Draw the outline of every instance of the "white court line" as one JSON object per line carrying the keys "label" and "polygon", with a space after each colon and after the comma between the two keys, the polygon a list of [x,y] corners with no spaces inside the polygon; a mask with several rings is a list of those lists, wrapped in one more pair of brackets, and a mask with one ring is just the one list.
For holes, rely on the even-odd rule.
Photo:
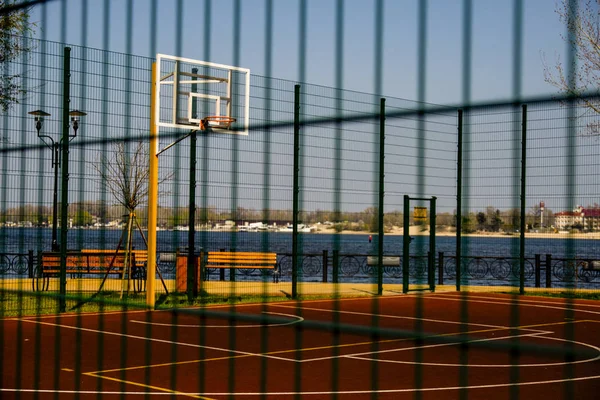
{"label": "white court line", "polygon": [[[481,385],[422,388],[391,389],[371,390],[341,391],[297,392],[254,392],[232,393],[221,392],[217,393],[185,393],[189,395],[220,396],[256,396],[256,397],[268,395],[277,396],[329,396],[333,395],[372,394],[431,392],[454,390],[469,390],[527,386],[555,384],[567,382],[574,382],[600,379],[600,375],[592,376],[527,382]],[[173,396],[173,393],[156,392],[128,392],[82,391],[71,391],[28,389],[18,388],[20,389],[0,388],[0,392],[17,392],[67,394],[92,394],[113,395],[124,396],[122,395],[157,396]],[[110,332],[104,332],[81,328],[66,326],[67,328],[84,330],[112,335],[125,336],[122,334],[117,334]],[[476,324],[471,324],[475,326],[482,326],[494,328],[507,328],[499,326]],[[23,321],[57,326],[58,325],[22,319]],[[506,305],[506,302],[488,302],[492,304],[497,304]],[[436,321],[443,323],[448,323],[463,324],[458,322],[442,321]],[[336,310],[314,309],[318,311],[327,311],[332,312]],[[442,300],[456,300],[453,298],[442,298]],[[154,340],[149,338],[140,337],[143,340]],[[391,318],[398,318],[398,316],[387,316]],[[552,340],[561,340],[553,338],[545,338]],[[437,296],[422,296],[432,298]],[[287,359],[281,359],[285,361],[294,361]],[[163,342],[174,343],[172,342],[159,340]],[[370,315],[372,314],[359,313],[365,315]],[[461,301],[465,301],[465,299],[457,299]],[[298,307],[288,307],[289,308],[300,308]],[[193,345],[189,345],[195,347],[200,347]],[[277,357],[269,357],[274,358],[280,359]]]}
{"label": "white court line", "polygon": [[255,392],[233,393],[218,392],[212,393],[202,393],[202,395],[209,396],[276,396],[319,396],[346,395],[369,394],[409,393],[424,392],[435,392],[451,390],[461,390],[488,389],[506,387],[541,385],[581,381],[596,379],[600,379],[600,375],[586,377],[559,379],[553,380],[497,384],[482,385],[443,387],[421,388],[391,389],[343,391],[298,392]]}
{"label": "white court line", "polygon": [[[371,362],[373,361],[396,364],[407,364],[449,367],[459,367],[498,368],[512,368],[516,366],[520,368],[525,367],[541,367],[562,366],[592,362],[600,360],[600,348],[586,343],[575,341],[551,337],[547,337],[540,334],[525,334],[523,335],[507,336],[505,337],[480,339],[469,341],[466,343],[483,342],[488,342],[496,340],[506,340],[519,337],[536,337],[547,340],[553,340],[566,342],[594,349],[599,354],[595,357],[582,360],[566,362],[545,363],[523,364],[474,364],[470,363],[464,364],[438,363],[419,362],[394,360],[384,360],[365,357],[360,357],[353,355],[344,355],[343,357],[363,360]],[[461,344],[460,342],[452,343],[432,345],[384,351],[387,352],[413,350],[427,348]],[[380,352],[373,352],[370,354],[375,354]]]}
{"label": "white court line", "polygon": [[[341,314],[358,315],[371,317],[384,318],[397,319],[414,320],[453,325],[470,325],[476,327],[481,327],[495,329],[514,329],[510,327],[501,325],[493,325],[470,322],[464,322],[444,320],[422,318],[403,316],[396,315],[378,314],[340,310],[328,309],[283,305],[277,305],[277,307],[298,309],[331,313]],[[529,328],[518,328],[521,330],[536,332],[540,333],[545,331]]]}
{"label": "white court line", "polygon": [[389,389],[367,390],[353,390],[306,392],[239,392],[231,393],[227,392],[201,393],[190,393],[182,392],[178,393],[158,392],[134,391],[84,391],[41,389],[7,388],[0,388],[0,393],[5,392],[37,393],[42,394],[70,394],[89,395],[116,396],[199,396],[225,396],[232,397],[243,396],[247,397],[280,396],[321,396],[375,394],[413,393],[466,390],[490,389],[510,387],[517,387],[541,385],[556,384],[568,382],[577,382],[598,379],[600,379],[600,375],[593,376],[537,381],[510,383],[506,383],[483,385],[461,386],[421,388]]}
{"label": "white court line", "polygon": [[[370,313],[325,309],[306,307],[295,307],[283,305],[278,305],[278,307],[289,308],[299,308],[306,310],[355,315],[359,315],[382,318],[403,319],[416,320],[441,323],[464,325],[465,322],[450,321],[391,315],[377,315]],[[414,364],[413,362],[407,362],[387,360],[376,360],[366,357],[356,357],[361,354],[355,355],[343,355],[315,358],[302,360],[302,362],[307,362],[331,359],[340,357],[351,358],[373,361],[393,363]],[[489,304],[510,305],[508,302],[496,301],[492,302],[458,298],[453,296],[445,297],[442,295],[423,296],[423,298],[457,301],[472,301]],[[599,352],[599,355],[593,358],[569,363],[571,364],[596,361],[600,359],[600,348],[583,342],[570,341],[563,339],[541,336],[545,339],[550,340],[558,340],[578,344],[582,346],[589,347]],[[534,332],[531,334],[517,335],[512,337],[529,336],[539,336],[545,334],[551,334],[554,332],[548,331],[542,331],[534,329],[516,327],[520,330]],[[500,329],[516,329],[510,327],[481,324],[466,322],[468,325]],[[564,361],[559,363],[535,364],[519,364],[519,366],[529,367],[540,366],[548,366],[565,365]],[[548,303],[537,303],[533,305],[525,304],[532,307],[565,309],[545,305]],[[420,363],[424,365],[449,366],[463,366],[459,364],[442,364],[430,363],[432,364]],[[435,347],[452,344],[441,344],[428,346],[414,347],[413,349],[429,347]],[[473,342],[497,340],[495,339],[474,339]],[[465,366],[489,367],[487,365],[472,365],[470,364]],[[366,352],[365,355],[370,354],[375,354],[378,352]],[[503,367],[499,365],[489,365],[490,367]],[[394,350],[387,350],[381,352],[388,352]],[[511,338],[511,336],[507,336],[505,339]],[[589,312],[596,314],[593,310]]]}
{"label": "white court line", "polygon": [[377,359],[366,357],[360,357],[369,355],[400,352],[430,348],[459,345],[463,343],[467,343],[482,342],[507,339],[521,337],[534,337],[545,334],[551,333],[553,332],[545,332],[542,331],[534,333],[493,338],[474,339],[464,342],[456,342],[440,343],[428,345],[407,347],[401,348],[383,350],[371,351],[366,352],[323,357],[303,360],[303,362],[312,361],[320,361],[335,358],[351,358],[363,360],[391,363],[408,364],[414,364],[425,365],[426,363],[418,362],[420,363]]}
{"label": "white court line", "polygon": [[423,297],[432,300],[438,299],[452,301],[456,301],[470,303],[478,303],[500,305],[508,306],[511,305],[517,305],[525,307],[543,308],[564,311],[571,311],[596,315],[600,315],[600,311],[584,310],[576,308],[577,304],[573,304],[572,307],[558,306],[551,306],[547,304],[556,304],[553,302],[548,303],[532,301],[527,302],[526,300],[522,301],[517,299],[507,299],[504,301],[498,298],[486,298],[487,300],[477,300],[473,298],[463,298],[455,296],[442,295],[438,295]]}
{"label": "white court line", "polygon": [[130,339],[134,339],[172,345],[196,348],[204,348],[204,349],[220,351],[225,353],[261,357],[290,362],[296,362],[295,360],[266,354],[248,352],[237,350],[220,348],[211,346],[193,344],[182,342],[176,342],[168,340],[132,335],[107,331],[102,331],[94,329],[78,327],[68,325],[54,324],[54,323],[31,320],[21,320],[24,322],[57,327],[75,330],[100,334],[110,336],[124,337]]}
{"label": "white court line", "polygon": [[421,318],[404,316],[380,314],[376,314],[360,312],[340,310],[330,309],[324,309],[307,307],[283,305],[276,305],[277,307],[299,309],[311,311],[315,311],[333,313],[339,314],[358,315],[372,317],[382,318],[399,319],[414,320],[455,325],[463,325],[467,324],[472,326],[499,329],[510,329],[510,327],[498,325],[481,324],[468,322],[469,323],[462,322],[442,320]]}
{"label": "white court line", "polygon": [[[566,305],[560,301],[571,302],[569,305],[581,307],[600,308],[600,304],[594,304],[578,301],[586,299],[553,298],[545,298],[541,296],[523,295],[524,296],[518,295],[502,294],[501,297],[485,295],[479,292],[441,292],[429,294],[429,296],[442,296],[459,297],[463,294],[468,294],[469,296],[462,297],[465,301],[469,301],[469,298],[481,299],[502,300],[509,302],[524,303],[541,304],[546,305],[550,304],[555,305]],[[590,302],[595,300],[586,300]]]}
{"label": "white court line", "polygon": [[137,320],[130,320],[129,322],[154,326],[174,327],[189,328],[257,328],[276,327],[292,325],[304,321],[304,318],[295,315],[271,312],[262,312],[266,314],[284,316],[296,319],[290,322],[271,324],[245,325],[211,325],[189,324],[178,324],[162,323],[145,321]]}

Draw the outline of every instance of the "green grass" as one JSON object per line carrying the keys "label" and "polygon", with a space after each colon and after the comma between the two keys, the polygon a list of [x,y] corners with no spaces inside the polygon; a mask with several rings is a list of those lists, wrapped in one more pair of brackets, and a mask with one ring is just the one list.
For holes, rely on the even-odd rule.
{"label": "green grass", "polygon": [[[56,314],[59,313],[60,298],[57,292],[6,291],[0,291],[0,317],[17,317]],[[119,293],[111,292],[103,292],[92,298],[92,293],[78,293],[68,294],[65,299],[67,313],[75,313],[80,312],[84,313],[118,311],[126,309],[145,309],[145,294],[131,294],[124,300],[119,299]]]}
{"label": "green grass", "polygon": [[214,294],[202,293],[189,304],[186,293],[172,293],[167,296],[157,299],[157,309],[165,309],[189,306],[202,306],[220,304],[262,303],[269,302],[301,301],[316,300],[324,300],[337,299],[348,296],[334,295],[308,295],[300,296],[294,300],[289,296],[284,295],[272,296],[264,296],[257,294],[250,294],[230,296],[223,294]]}
{"label": "green grass", "polygon": [[[214,305],[295,301],[322,300],[328,300],[348,297],[347,293],[343,295],[339,294],[305,295],[293,300],[289,294],[284,294],[273,296],[266,296],[259,294],[211,294],[204,292],[190,302],[186,293],[171,293],[167,295],[159,295],[156,300],[155,309],[164,310],[187,307],[200,307]],[[130,293],[122,299],[119,291],[107,291],[96,294],[89,292],[69,293],[66,298],[66,313],[99,313],[130,310],[147,310],[146,301],[146,293]],[[55,314],[59,314],[59,297],[57,292],[5,291],[0,291],[0,318],[18,317]],[[560,298],[600,300],[600,292],[563,290],[564,291],[527,291],[525,295],[553,298]],[[504,291],[505,294],[518,295],[517,291]]]}
{"label": "green grass", "polygon": [[[66,298],[66,313],[98,313],[131,310],[147,310],[146,301],[146,293],[130,293],[120,299],[120,292],[114,291],[108,291],[95,294],[89,292],[69,293]],[[60,297],[57,292],[5,291],[0,291],[0,318],[19,317],[58,314]],[[204,292],[189,302],[186,293],[171,293],[167,295],[159,295],[156,300],[155,308],[161,310],[185,307],[199,307],[213,305],[294,301],[287,295],[283,294],[276,296],[265,296],[258,294],[249,294],[231,296],[226,294],[211,294]],[[318,295],[298,296],[296,301],[317,300],[339,298],[344,296]]]}

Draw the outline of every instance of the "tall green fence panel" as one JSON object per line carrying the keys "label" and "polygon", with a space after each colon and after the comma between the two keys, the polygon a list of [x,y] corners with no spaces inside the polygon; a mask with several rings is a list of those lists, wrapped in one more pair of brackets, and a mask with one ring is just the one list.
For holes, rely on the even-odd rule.
{"label": "tall green fence panel", "polygon": [[[451,398],[593,398],[598,393],[599,327],[595,301],[600,290],[600,191],[596,92],[534,98],[523,96],[524,57],[534,6],[518,0],[499,10],[511,29],[493,36],[499,42],[511,36],[513,79],[485,75],[485,84],[511,87],[507,100],[471,101],[486,72],[479,57],[483,6],[467,0],[454,5],[423,1],[398,3],[375,0],[356,10],[353,2],[217,2],[151,1],[146,2],[0,1],[1,102],[15,89],[18,95],[0,116],[0,398],[186,397],[209,399],[240,398],[424,398],[444,396]],[[298,23],[285,29],[298,54],[285,68],[297,67],[298,79],[277,79],[274,58],[281,27],[291,14]],[[445,76],[430,79],[441,14],[462,40],[444,39],[444,52],[459,49]],[[597,5],[567,0],[557,13],[572,29],[587,14],[597,21]],[[24,6],[39,20],[40,40],[19,28],[5,34],[11,13]],[[373,93],[345,89],[348,60],[371,64],[360,78],[373,81]],[[427,104],[427,94],[462,84],[462,104]],[[309,68],[334,67],[332,87],[306,82]],[[256,57],[257,46],[265,47],[263,74],[237,67]],[[570,72],[577,53],[569,46],[563,85],[572,86],[577,82]],[[154,177],[149,161],[158,160],[158,198],[149,199]],[[345,52],[349,44],[369,44],[374,56]],[[61,21],[61,42],[46,40],[56,21]],[[29,48],[17,57],[5,56],[11,42]],[[138,56],[137,40],[149,44],[151,57]],[[78,45],[68,44],[67,27],[82,35]],[[373,35],[363,32],[366,12],[372,13]],[[406,84],[416,90],[416,101],[396,88]],[[112,41],[124,41],[127,53],[110,51]],[[247,16],[262,32],[245,35]],[[225,59],[234,67],[186,58]],[[388,33],[390,26],[401,26],[403,41]],[[416,71],[403,64],[416,51]],[[384,71],[388,58],[399,69]],[[98,24],[103,24],[103,38],[96,37]],[[11,78],[19,82],[22,90],[10,87]],[[330,36],[334,48],[321,47]],[[176,57],[160,53],[172,48]],[[399,81],[415,74],[415,82]]]}

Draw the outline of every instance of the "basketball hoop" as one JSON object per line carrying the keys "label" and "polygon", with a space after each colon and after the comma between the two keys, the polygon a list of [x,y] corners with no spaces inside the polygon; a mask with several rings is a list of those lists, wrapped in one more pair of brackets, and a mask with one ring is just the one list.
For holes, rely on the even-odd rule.
{"label": "basketball hoop", "polygon": [[213,128],[229,129],[232,123],[237,121],[235,118],[226,116],[208,116],[200,121],[200,130],[204,131],[205,130]]}

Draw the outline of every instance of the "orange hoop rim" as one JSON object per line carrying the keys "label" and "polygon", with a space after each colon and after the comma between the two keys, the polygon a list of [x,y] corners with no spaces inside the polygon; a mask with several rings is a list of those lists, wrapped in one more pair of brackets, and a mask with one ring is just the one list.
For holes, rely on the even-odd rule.
{"label": "orange hoop rim", "polygon": [[207,121],[222,122],[235,122],[236,120],[236,118],[227,116],[208,116],[203,119]]}
{"label": "orange hoop rim", "polygon": [[210,125],[208,124],[212,122],[215,127],[219,128],[229,128],[232,122],[236,122],[236,118],[227,116],[208,116],[201,119],[200,126],[201,130],[205,130]]}

